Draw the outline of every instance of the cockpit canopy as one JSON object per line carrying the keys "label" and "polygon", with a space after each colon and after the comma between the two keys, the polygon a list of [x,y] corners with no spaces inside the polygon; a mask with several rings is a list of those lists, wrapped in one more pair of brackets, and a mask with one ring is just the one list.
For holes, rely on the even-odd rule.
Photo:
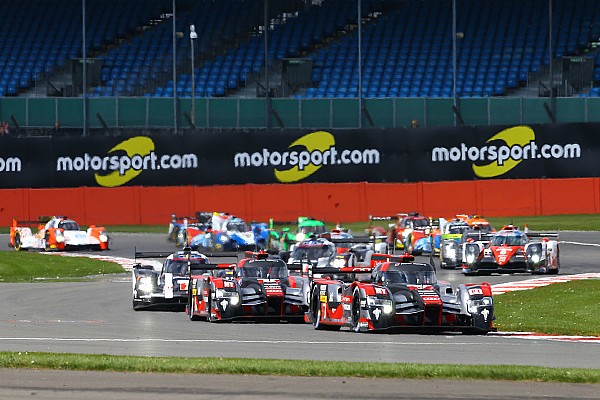
{"label": "cockpit canopy", "polygon": [[506,234],[500,233],[494,236],[491,240],[491,246],[499,246],[503,245],[514,246],[523,246],[528,243],[529,240],[525,234],[520,232],[511,232]]}
{"label": "cockpit canopy", "polygon": [[272,279],[278,279],[287,278],[289,275],[287,265],[283,260],[249,260],[240,267],[238,269],[238,277],[245,278]]}
{"label": "cockpit canopy", "polygon": [[434,270],[430,265],[425,264],[391,263],[386,270],[382,270],[376,271],[375,281],[384,284],[399,284],[422,285],[435,285],[437,282],[437,278]]}
{"label": "cockpit canopy", "polygon": [[66,231],[79,231],[80,229],[79,225],[74,221],[72,220],[60,220],[57,227]]}
{"label": "cockpit canopy", "polygon": [[308,246],[300,245],[293,250],[290,258],[292,258],[295,260],[305,260],[316,261],[322,258],[331,258],[335,256],[336,252],[335,246],[327,244],[322,244],[318,245],[312,245]]}

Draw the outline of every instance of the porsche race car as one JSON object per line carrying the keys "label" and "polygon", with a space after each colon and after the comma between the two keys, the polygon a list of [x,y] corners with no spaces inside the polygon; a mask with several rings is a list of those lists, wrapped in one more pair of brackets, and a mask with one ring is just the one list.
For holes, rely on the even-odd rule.
{"label": "porsche race car", "polygon": [[[316,329],[338,330],[345,326],[356,332],[388,330],[428,332],[459,331],[464,333],[485,334],[493,330],[494,306],[491,287],[488,283],[474,284],[462,284],[454,289],[449,282],[437,281],[434,266],[424,263],[385,261],[370,269],[369,279],[363,281],[359,280],[348,283],[341,280],[327,279],[314,279],[311,288],[311,304],[306,316],[306,321],[312,323]],[[369,272],[367,268],[348,267],[342,271],[353,274]]]}
{"label": "porsche race car", "polygon": [[[171,254],[159,252],[135,252],[136,260],[140,258],[166,258],[160,268],[147,264],[135,264],[132,270],[133,309],[137,311],[145,309],[173,309],[183,311],[188,301],[189,271],[193,268],[197,275],[205,275],[224,276],[230,264],[210,264],[208,256],[188,248]],[[219,256],[236,257],[236,254],[223,254]]]}

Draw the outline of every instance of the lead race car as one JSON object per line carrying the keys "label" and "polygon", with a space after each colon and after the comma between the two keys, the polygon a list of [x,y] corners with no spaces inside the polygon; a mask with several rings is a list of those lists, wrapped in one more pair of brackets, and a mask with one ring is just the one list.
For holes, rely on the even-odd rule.
{"label": "lead race car", "polygon": [[[375,266],[367,280],[347,282],[329,279],[314,279],[312,287],[310,308],[306,315],[306,321],[312,323],[316,329],[338,330],[345,325],[356,332],[388,330],[428,332],[457,331],[468,334],[486,334],[493,330],[494,308],[491,286],[487,283],[475,284],[461,284],[455,289],[447,282],[437,280],[434,267],[430,264],[413,262],[385,261]],[[335,274],[347,273],[352,274],[368,272],[368,268],[347,267],[342,270],[330,270]]]}
{"label": "lead race car", "polygon": [[308,307],[308,293],[309,283],[307,277],[290,275],[288,266],[283,260],[270,258],[268,253],[264,252],[247,253],[247,257],[236,263],[234,276],[221,277],[207,276],[199,276],[194,269],[190,270],[191,290],[189,294],[186,312],[191,320],[205,319],[210,322],[245,319],[263,319],[297,321],[303,321],[304,315]]}
{"label": "lead race car", "polygon": [[483,274],[524,272],[544,274],[558,274],[560,269],[560,259],[558,239],[559,232],[525,232],[512,225],[506,225],[498,232],[491,234],[476,234],[475,238],[469,238],[462,245],[462,272],[466,275],[474,275]]}
{"label": "lead race car", "polygon": [[[13,219],[10,231],[10,245],[17,251],[33,249],[48,251],[57,251],[82,249],[107,250],[109,247],[109,237],[104,227],[99,227],[94,225],[90,225],[87,230],[82,230],[77,222],[65,216],[57,216],[53,217],[39,217],[37,221],[30,221]],[[37,228],[37,232],[32,231]]]}

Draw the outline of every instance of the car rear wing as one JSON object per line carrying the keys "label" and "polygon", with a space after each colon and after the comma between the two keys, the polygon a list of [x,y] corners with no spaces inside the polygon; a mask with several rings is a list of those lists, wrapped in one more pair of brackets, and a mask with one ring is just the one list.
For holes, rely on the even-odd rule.
{"label": "car rear wing", "polygon": [[525,234],[530,238],[534,238],[538,239],[539,238],[541,239],[546,238],[550,239],[559,240],[559,235],[560,231],[552,232],[531,231],[529,231]]}
{"label": "car rear wing", "polygon": [[335,275],[337,276],[342,275],[346,275],[370,273],[373,271],[374,267],[372,266],[350,267],[344,267],[338,268],[330,267],[316,268],[309,265],[308,271],[308,275],[309,279],[313,279],[315,274],[324,275]]}

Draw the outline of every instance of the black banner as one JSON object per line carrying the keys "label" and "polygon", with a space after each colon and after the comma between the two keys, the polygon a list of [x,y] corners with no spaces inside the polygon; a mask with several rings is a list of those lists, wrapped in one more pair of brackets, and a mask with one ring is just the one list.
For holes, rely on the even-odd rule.
{"label": "black banner", "polygon": [[115,187],[126,185],[160,186],[262,183],[335,182],[404,182],[518,178],[564,178],[600,176],[600,124],[556,124],[525,126],[490,126],[455,128],[377,129],[317,131],[300,130],[270,131],[203,130],[184,135],[151,135],[140,132],[139,136],[125,137],[61,137],[27,138],[0,137],[0,188],[74,187],[83,186]]}

